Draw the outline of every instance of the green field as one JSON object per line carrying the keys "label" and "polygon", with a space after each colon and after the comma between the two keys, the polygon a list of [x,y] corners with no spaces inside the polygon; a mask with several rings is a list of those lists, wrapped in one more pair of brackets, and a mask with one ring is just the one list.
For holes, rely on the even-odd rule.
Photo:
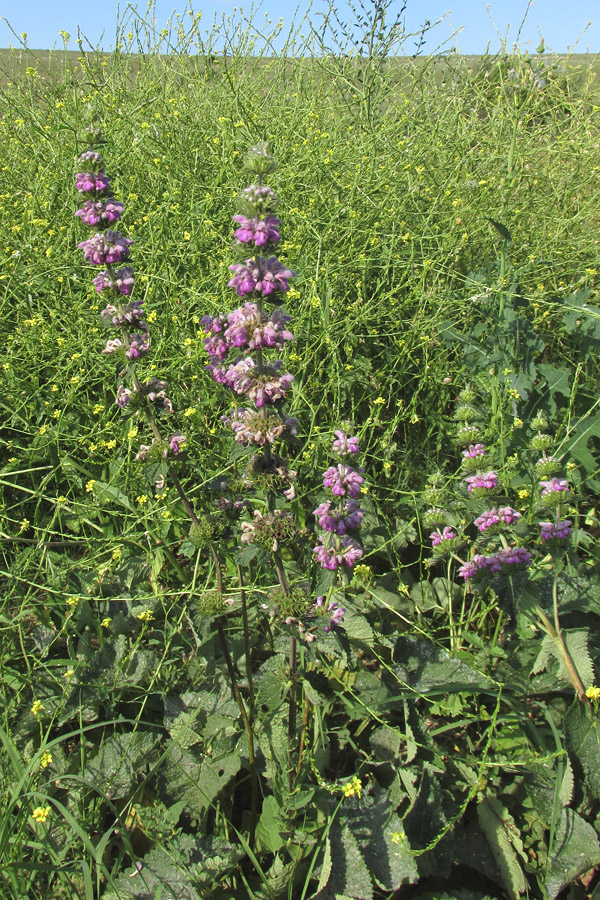
{"label": "green field", "polygon": [[[264,900],[549,898],[598,899],[598,698],[600,579],[598,570],[600,274],[600,100],[597,57],[504,53],[497,56],[406,58],[392,31],[365,24],[361,57],[332,52],[324,36],[277,53],[251,29],[217,32],[199,46],[198,25],[165,40],[142,24],[119,52],[0,50],[0,626],[1,632],[0,897]],[[294,379],[283,409],[298,420],[298,434],[281,450],[284,475],[274,476],[265,450],[252,457],[220,421],[233,402],[226,388],[209,380],[203,318],[236,308],[228,266],[245,257],[232,247],[236,196],[254,177],[243,170],[247,149],[267,140],[279,165],[268,180],[279,199],[282,240],[274,252],[297,275],[281,298],[294,335],[280,357]],[[152,350],[134,365],[102,352],[109,333],[98,315],[108,300],[91,283],[98,271],[82,259],[76,158],[89,146],[89,123],[102,123],[102,153],[115,197],[125,205],[120,232],[133,239],[134,300],[143,300]],[[314,563],[315,515],[335,429],[358,436],[363,475],[360,567],[333,572]],[[174,412],[153,422],[150,404],[119,410],[114,392],[137,378],[165,380]],[[513,574],[509,563],[466,577],[457,567],[496,548],[527,548],[532,561]],[[135,461],[155,431],[185,434],[184,452],[171,460]],[[240,520],[215,510],[215,484],[225,481],[250,501]],[[487,468],[498,473],[497,494],[464,483],[482,467],[463,447],[485,442]],[[473,523],[492,503],[515,513],[506,536]],[[321,634],[317,595],[344,606],[346,621]],[[241,541],[256,510],[270,520],[264,535]],[[569,516],[568,540],[539,531],[558,525]],[[293,499],[280,493],[290,470],[297,474]]]}

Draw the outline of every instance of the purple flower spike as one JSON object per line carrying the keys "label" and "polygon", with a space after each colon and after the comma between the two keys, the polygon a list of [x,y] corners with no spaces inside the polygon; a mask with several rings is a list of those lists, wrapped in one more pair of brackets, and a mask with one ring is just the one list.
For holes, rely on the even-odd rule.
{"label": "purple flower spike", "polygon": [[349,531],[358,529],[364,515],[364,510],[362,510],[356,500],[348,500],[340,510],[331,510],[331,501],[322,503],[313,513],[317,518],[319,526],[326,531],[340,535],[346,534]]}
{"label": "purple flower spike", "polygon": [[340,626],[344,620],[346,609],[340,606],[337,601],[333,601],[329,606],[327,611],[330,616],[330,619],[328,624],[324,626],[324,631],[329,632],[333,628]]}
{"label": "purple flower spike", "polygon": [[555,523],[549,522],[540,522],[539,524],[541,532],[540,536],[542,541],[547,541],[553,539],[564,539],[572,535],[572,520],[559,520]]}
{"label": "purple flower spike", "polygon": [[496,557],[501,564],[508,565],[529,565],[532,560],[532,555],[526,548],[518,547],[512,547],[507,549],[502,549],[496,552]]}
{"label": "purple flower spike", "polygon": [[470,444],[468,449],[462,451],[463,457],[468,458],[474,458],[481,457],[485,455],[485,448],[482,443],[478,443],[474,445]]}
{"label": "purple flower spike", "polygon": [[346,436],[344,432],[340,430],[336,430],[334,433],[336,437],[332,444],[333,451],[342,457],[350,455],[356,455],[359,451],[358,438],[354,436],[350,437]]}
{"label": "purple flower spike", "polygon": [[257,217],[249,218],[243,215],[236,215],[232,218],[241,226],[233,233],[239,244],[254,243],[256,247],[265,247],[269,242],[274,243],[280,241],[280,233],[278,229],[281,221],[275,216],[269,215],[262,219]]}
{"label": "purple flower spike", "polygon": [[439,546],[442,542],[456,539],[457,535],[450,526],[446,526],[441,533],[439,530],[430,534],[430,538],[432,542],[433,547]]}
{"label": "purple flower spike", "polygon": [[356,471],[344,464],[338,464],[329,468],[323,475],[323,484],[325,488],[331,488],[333,494],[337,496],[348,496],[353,499],[357,498],[361,492],[361,486],[365,479],[358,473],[364,471],[360,469]]}
{"label": "purple flower spike", "polygon": [[84,251],[84,258],[94,265],[102,265],[118,263],[129,256],[129,245],[133,244],[133,240],[123,236],[118,232],[109,229],[105,232],[98,232],[86,241],[80,242],[77,246]]}
{"label": "purple flower spike", "polygon": [[185,436],[179,433],[175,433],[170,437],[169,444],[170,449],[176,454],[180,452],[182,444],[184,444],[186,440]]}
{"label": "purple flower spike", "polygon": [[235,264],[229,266],[230,271],[235,273],[233,278],[229,281],[228,286],[235,288],[239,296],[254,293],[259,293],[266,297],[276,292],[285,292],[289,290],[288,280],[295,276],[294,272],[284,267],[275,256],[271,257],[266,261],[261,255],[258,260],[248,259],[245,264]]}
{"label": "purple flower spike", "polygon": [[547,496],[556,492],[569,492],[570,489],[566,480],[554,477],[550,480],[540,482],[540,486],[542,487],[541,496]]}
{"label": "purple flower spike", "polygon": [[84,193],[89,193],[93,192],[100,194],[105,191],[110,187],[110,179],[102,169],[97,173],[87,173],[85,172],[76,174],[76,187],[79,192]]}
{"label": "purple flower spike", "polygon": [[517,520],[521,518],[521,513],[520,513],[509,506],[505,507],[498,508],[498,514],[501,521],[505,524],[509,525],[514,524]]}
{"label": "purple flower spike", "polygon": [[148,332],[139,332],[129,336],[129,348],[127,349],[125,354],[128,359],[136,359],[150,350],[150,336]]}
{"label": "purple flower spike", "polygon": [[489,490],[496,488],[498,484],[498,480],[497,475],[492,471],[485,473],[478,473],[475,475],[467,477],[465,480],[468,484],[468,493],[478,488],[483,488]]}
{"label": "purple flower spike", "polygon": [[113,278],[107,270],[101,271],[92,281],[95,286],[98,293],[104,290],[114,290],[125,296],[130,294],[134,285],[134,271],[132,267],[121,267],[115,274]]}
{"label": "purple flower spike", "polygon": [[88,200],[84,202],[82,209],[77,210],[74,215],[79,216],[84,224],[91,226],[96,226],[102,222],[106,222],[113,223],[121,219],[124,207],[122,203],[111,198],[103,201],[96,201]]}
{"label": "purple flower spike", "polygon": [[333,546],[325,547],[320,537],[319,541],[319,545],[312,550],[315,555],[322,568],[328,569],[334,571],[343,565],[352,568],[355,564],[363,555],[363,551],[358,543],[347,535],[344,535],[338,544]]}

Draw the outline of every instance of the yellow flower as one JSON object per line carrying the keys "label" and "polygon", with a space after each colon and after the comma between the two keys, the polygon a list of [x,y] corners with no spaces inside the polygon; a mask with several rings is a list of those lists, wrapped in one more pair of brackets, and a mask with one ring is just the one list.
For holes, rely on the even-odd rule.
{"label": "yellow flower", "polygon": [[513,426],[514,428],[518,428],[523,426],[523,422],[520,418],[516,417],[514,419]]}
{"label": "yellow flower", "polygon": [[148,503],[148,496],[144,494],[136,497],[136,502],[140,505],[142,506]]}
{"label": "yellow flower", "polygon": [[53,759],[52,754],[48,751],[44,751],[40,760],[40,768],[44,769],[48,767],[52,763]]}
{"label": "yellow flower", "polygon": [[137,437],[138,431],[137,427],[132,427],[129,431],[127,435],[129,441],[133,440]]}
{"label": "yellow flower", "polygon": [[40,700],[35,700],[31,708],[31,713],[35,716],[37,716],[40,712],[44,710],[44,707]]}
{"label": "yellow flower", "polygon": [[72,677],[74,673],[74,671],[72,668],[68,668],[65,672],[63,676],[66,680]]}
{"label": "yellow flower", "polygon": [[107,628],[110,626],[112,619],[109,617],[105,617],[101,622],[101,627]]}
{"label": "yellow flower", "polygon": [[362,789],[362,781],[356,776],[354,776],[351,781],[343,785],[341,789],[343,794],[347,798],[351,797],[355,795],[360,798]]}
{"label": "yellow flower", "polygon": [[373,402],[374,405],[381,405],[385,403],[385,399],[383,397],[379,396]]}
{"label": "yellow flower", "polygon": [[86,492],[90,493],[93,492],[96,482],[93,478],[86,483],[85,488]]}
{"label": "yellow flower", "polygon": [[27,518],[23,518],[20,523],[19,532],[21,533],[25,531],[29,528],[30,524],[30,522]]}
{"label": "yellow flower", "polygon": [[525,499],[529,497],[530,493],[528,489],[525,488],[518,491],[518,497],[521,499]]}
{"label": "yellow flower", "polygon": [[154,621],[154,616],[150,610],[146,610],[136,615],[136,617],[141,621],[146,622]]}
{"label": "yellow flower", "polygon": [[32,817],[36,822],[41,824],[46,822],[51,810],[51,807],[47,806],[45,807],[36,807],[32,812]]}
{"label": "yellow flower", "polygon": [[74,596],[69,596],[66,601],[67,605],[71,607],[75,607],[76,606],[78,602],[78,598]]}
{"label": "yellow flower", "polygon": [[586,691],[586,697],[596,703],[600,702],[600,687],[596,686],[590,686]]}

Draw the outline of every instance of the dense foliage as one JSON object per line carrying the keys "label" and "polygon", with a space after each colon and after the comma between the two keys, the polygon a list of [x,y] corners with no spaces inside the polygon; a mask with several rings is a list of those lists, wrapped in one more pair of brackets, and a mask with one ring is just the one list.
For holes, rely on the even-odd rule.
{"label": "dense foliage", "polygon": [[[267,36],[238,20],[204,35],[194,14],[159,35],[131,11],[114,53],[6,56],[1,110],[0,270],[2,377],[0,437],[1,645],[0,874],[3,896],[118,900],[457,898],[598,898],[600,817],[598,468],[600,309],[597,286],[600,127],[593,66],[515,52],[469,62],[457,55],[411,61],[398,58],[408,39],[386,5],[372,4],[349,26],[331,14],[273,54],[280,25]],[[279,198],[257,211],[255,195],[239,195],[249,173],[261,190],[263,174]],[[232,407],[232,393],[255,405],[254,418]]]}

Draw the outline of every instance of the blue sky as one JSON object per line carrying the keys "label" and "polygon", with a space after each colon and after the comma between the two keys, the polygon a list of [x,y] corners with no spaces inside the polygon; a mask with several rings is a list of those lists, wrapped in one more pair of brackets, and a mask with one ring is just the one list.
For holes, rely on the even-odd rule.
{"label": "blue sky", "polygon": [[[442,19],[424,49],[427,53],[457,45],[464,54],[479,54],[485,52],[487,45],[493,53],[500,48],[499,34],[508,40],[509,47],[517,41],[522,48],[532,51],[538,46],[540,33],[544,36],[546,47],[555,52],[600,52],[600,1],[593,0],[537,0],[528,8],[528,0],[408,0],[405,21],[407,31],[416,31],[426,17],[433,22]],[[35,49],[62,47],[61,29],[71,34],[69,49],[77,49],[74,40],[79,25],[91,44],[109,50],[114,48],[118,7],[122,13],[128,8],[125,0],[105,0],[83,3],[79,0],[27,0],[9,4],[0,0],[0,15],[4,15],[16,33],[26,32],[29,47]],[[249,13],[250,3],[242,0],[192,0],[193,11],[202,13],[202,24],[209,29],[215,17],[220,21],[223,14],[233,16],[235,7]],[[283,17],[286,28],[291,24],[299,0],[263,0],[256,18],[262,25],[267,14],[273,21]],[[185,14],[191,5],[183,0],[156,0],[153,11],[157,28],[163,28],[173,13]],[[0,47],[19,46],[19,40],[11,32],[5,21],[0,21]],[[326,0],[312,0],[311,19],[318,21],[316,14],[327,6]],[[336,5],[342,14],[347,0],[336,0]],[[138,5],[139,14],[146,15],[146,2]],[[300,10],[307,9],[309,0],[300,0]],[[392,0],[392,9],[399,9],[400,0]],[[412,45],[408,41],[405,52],[413,53]],[[527,17],[519,35],[519,28],[527,11]]]}

